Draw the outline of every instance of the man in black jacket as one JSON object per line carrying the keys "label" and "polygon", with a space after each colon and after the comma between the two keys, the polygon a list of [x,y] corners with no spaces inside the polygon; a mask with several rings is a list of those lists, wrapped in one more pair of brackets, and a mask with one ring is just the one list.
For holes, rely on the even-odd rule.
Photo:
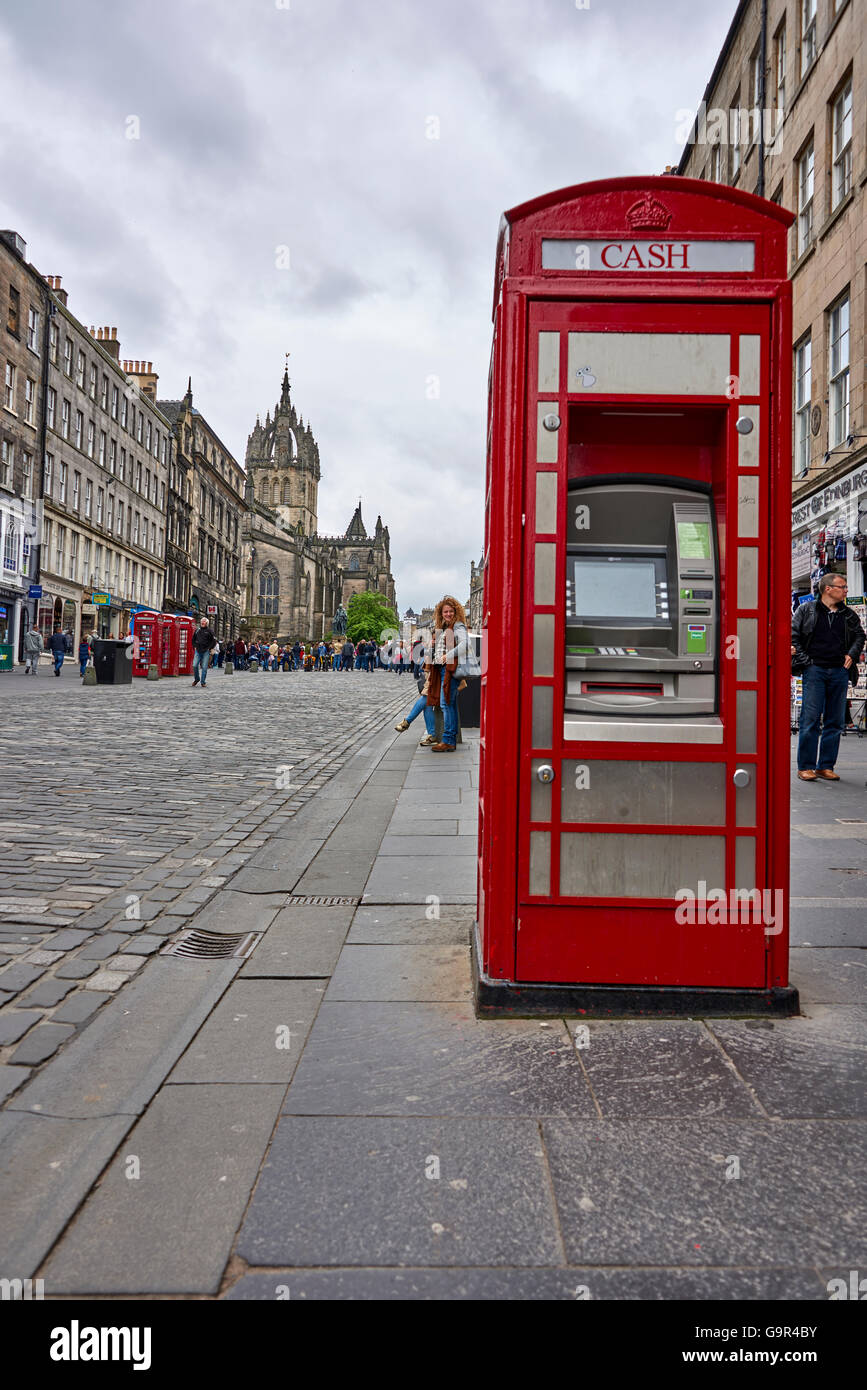
{"label": "man in black jacket", "polygon": [[[845,719],[845,709],[849,680],[857,678],[857,661],[867,639],[856,613],[846,606],[847,583],[840,575],[826,574],[819,580],[819,596],[816,601],[801,605],[793,616],[791,637],[793,669],[802,668],[803,692],[798,749],[798,777],[804,781],[840,780],[834,769]],[[823,723],[820,740],[820,719]]]}
{"label": "man in black jacket", "polygon": [[210,661],[210,654],[217,642],[216,636],[210,627],[206,617],[202,617],[199,626],[194,635],[193,643],[195,651],[193,666],[193,688],[201,682],[201,687],[205,689],[206,681],[206,676]]}

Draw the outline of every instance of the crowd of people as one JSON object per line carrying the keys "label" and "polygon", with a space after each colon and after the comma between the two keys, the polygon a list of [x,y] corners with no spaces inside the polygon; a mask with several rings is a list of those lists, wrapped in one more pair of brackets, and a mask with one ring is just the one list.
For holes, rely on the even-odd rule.
{"label": "crowd of people", "polygon": [[373,639],[363,639],[356,643],[348,638],[329,641],[281,643],[256,636],[249,644],[241,637],[222,644],[204,617],[194,635],[194,686],[205,687],[208,670],[214,667],[223,668],[227,662],[237,671],[285,672],[299,670],[310,671],[364,671],[368,673],[383,669],[399,675],[409,672],[416,676],[424,663],[423,642],[417,641],[413,648],[399,644],[380,646]]}

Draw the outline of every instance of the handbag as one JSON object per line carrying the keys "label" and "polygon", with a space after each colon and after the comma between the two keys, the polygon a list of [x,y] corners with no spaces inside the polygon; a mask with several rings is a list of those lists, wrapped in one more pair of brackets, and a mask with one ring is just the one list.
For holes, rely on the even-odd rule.
{"label": "handbag", "polygon": [[481,665],[474,646],[470,644],[468,637],[453,674],[457,680],[477,678],[481,676]]}

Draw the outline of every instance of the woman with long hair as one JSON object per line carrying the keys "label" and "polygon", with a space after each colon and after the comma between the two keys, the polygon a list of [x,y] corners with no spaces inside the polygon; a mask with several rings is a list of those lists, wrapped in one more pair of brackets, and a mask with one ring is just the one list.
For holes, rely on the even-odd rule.
{"label": "woman with long hair", "polygon": [[462,604],[452,596],[447,595],[442,598],[435,609],[431,647],[427,654],[425,669],[428,676],[427,706],[440,707],[443,713],[443,742],[431,744],[431,752],[455,751],[457,732],[457,718],[456,711],[459,681],[455,673],[461,661],[466,659],[469,638],[465,611]]}

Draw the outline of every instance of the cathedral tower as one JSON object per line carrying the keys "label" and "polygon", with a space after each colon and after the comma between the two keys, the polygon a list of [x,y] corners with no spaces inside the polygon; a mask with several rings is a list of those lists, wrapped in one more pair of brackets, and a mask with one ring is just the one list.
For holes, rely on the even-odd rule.
{"label": "cathedral tower", "polygon": [[263,426],[258,418],[248,440],[245,463],[250,487],[256,501],[276,512],[286,526],[307,536],[315,536],[318,528],[318,485],[321,474],[318,446],[310,429],[297,414],[290,397],[288,366],[284,371],[280,399],[275,408],[273,420],[269,411]]}

